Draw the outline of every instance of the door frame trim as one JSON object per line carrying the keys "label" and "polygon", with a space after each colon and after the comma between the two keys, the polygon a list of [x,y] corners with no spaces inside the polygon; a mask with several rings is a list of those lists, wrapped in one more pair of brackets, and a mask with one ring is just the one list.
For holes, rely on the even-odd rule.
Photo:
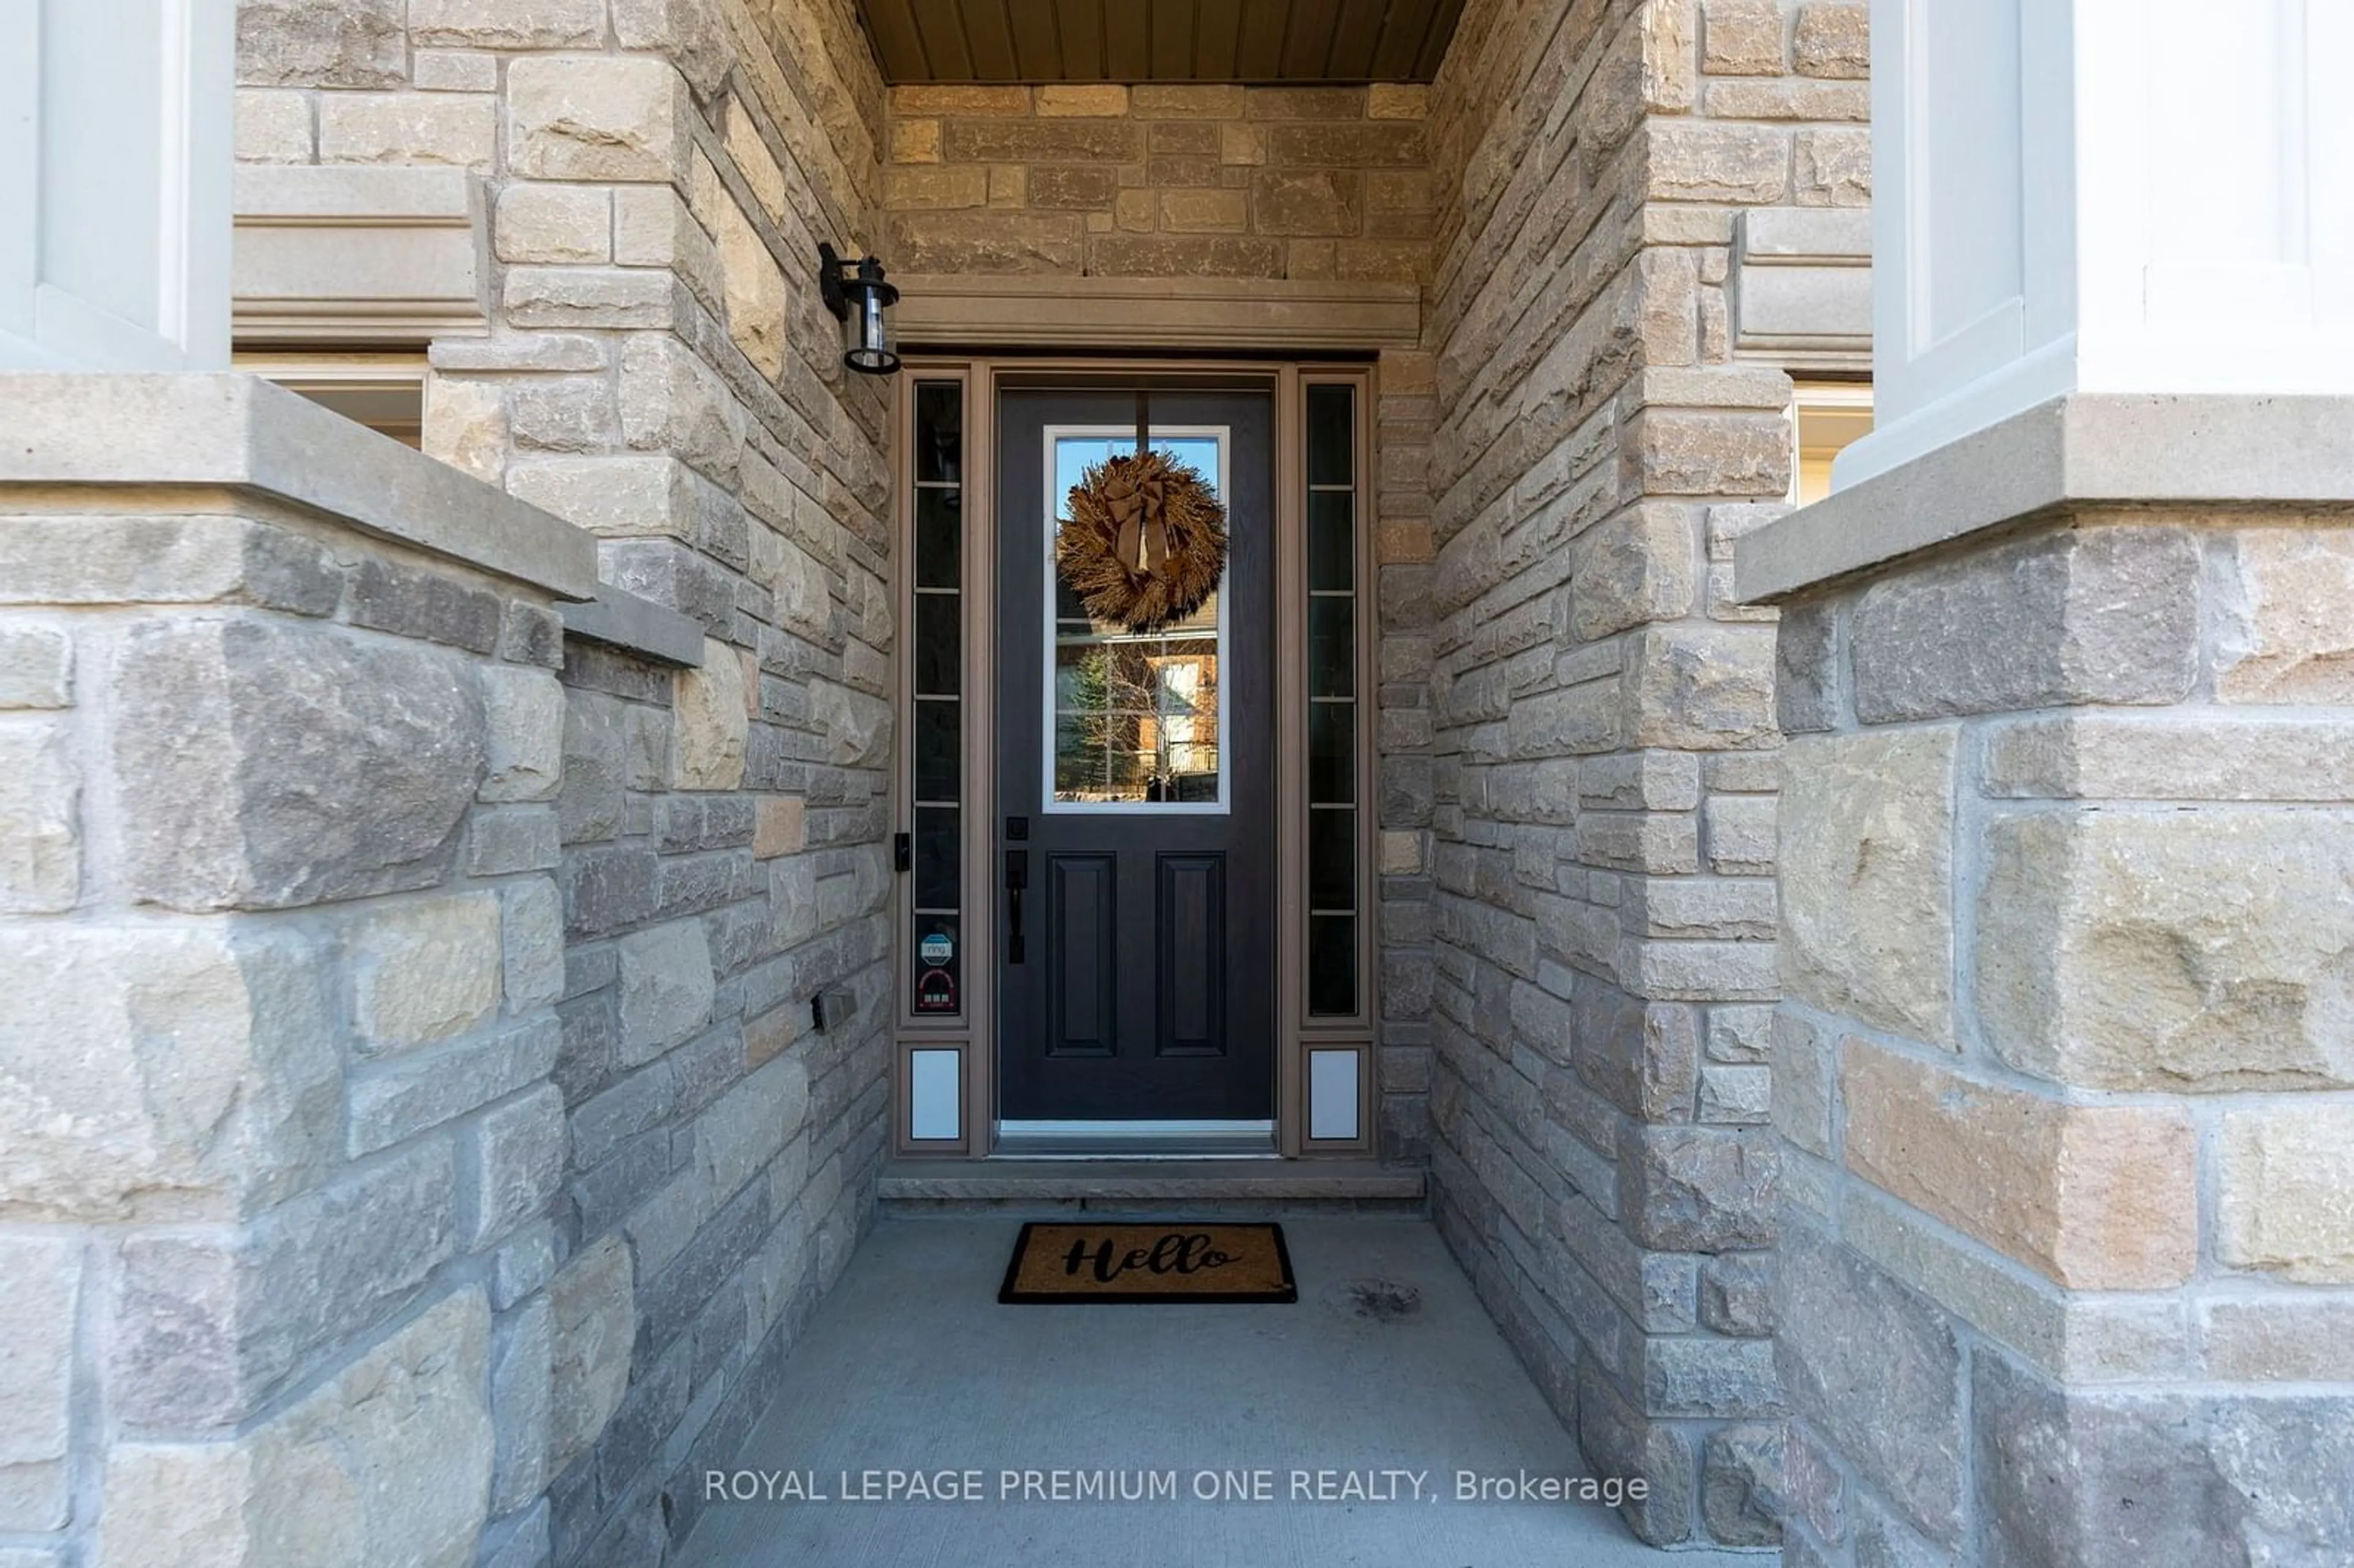
{"label": "door frame trim", "polygon": [[[898,629],[891,664],[897,736],[889,791],[892,832],[912,831],[908,754],[913,734],[912,668],[914,495],[910,441],[917,382],[957,381],[962,386],[960,591],[962,606],[960,860],[961,1014],[952,1019],[914,1013],[911,879],[896,876],[891,918],[893,1047],[889,1089],[892,1149],[904,1157],[987,1159],[996,1144],[997,934],[995,930],[997,617],[996,408],[1000,389],[1037,384],[1251,387],[1274,393],[1277,934],[1276,1154],[1364,1158],[1374,1150],[1379,1004],[1376,767],[1378,620],[1375,367],[1371,362],[925,355],[907,354],[893,403],[894,510],[889,591]],[[1359,1013],[1350,1018],[1308,1018],[1305,969],[1307,889],[1306,387],[1338,382],[1357,387],[1356,644]],[[1306,1122],[1310,1050],[1357,1052],[1356,1137],[1312,1139]],[[962,1116],[956,1139],[915,1139],[910,1120],[914,1052],[957,1052]]]}

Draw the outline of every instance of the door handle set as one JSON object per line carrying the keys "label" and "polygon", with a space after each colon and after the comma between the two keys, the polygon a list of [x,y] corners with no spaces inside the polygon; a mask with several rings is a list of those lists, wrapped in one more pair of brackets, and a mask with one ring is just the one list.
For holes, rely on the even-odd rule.
{"label": "door handle set", "polygon": [[1017,965],[1025,962],[1025,946],[1023,926],[1023,895],[1028,885],[1028,851],[1009,849],[1006,853],[1004,883],[1009,897],[1010,927],[1007,952],[1007,962]]}

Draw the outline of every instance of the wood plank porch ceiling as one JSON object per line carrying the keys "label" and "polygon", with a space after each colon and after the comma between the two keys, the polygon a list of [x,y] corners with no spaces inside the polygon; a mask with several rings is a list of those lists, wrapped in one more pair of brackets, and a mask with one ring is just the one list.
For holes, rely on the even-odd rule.
{"label": "wood plank porch ceiling", "polygon": [[1455,30],[1464,0],[859,0],[860,10],[890,83],[1139,82],[1143,81],[1287,82],[1429,81]]}

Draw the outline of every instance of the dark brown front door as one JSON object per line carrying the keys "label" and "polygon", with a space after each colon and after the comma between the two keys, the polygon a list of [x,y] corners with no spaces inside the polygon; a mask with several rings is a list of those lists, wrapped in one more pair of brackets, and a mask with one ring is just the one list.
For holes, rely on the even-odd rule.
{"label": "dark brown front door", "polygon": [[1053,572],[1053,516],[1087,463],[1135,450],[1140,406],[1136,392],[1005,392],[1001,404],[997,662],[999,801],[996,902],[1002,970],[1000,1116],[1007,1122],[1256,1122],[1272,1118],[1275,956],[1272,397],[1259,392],[1153,391],[1145,406],[1153,445],[1185,459],[1221,489],[1230,541],[1225,577],[1212,602],[1184,622],[1144,637],[1094,620]]}

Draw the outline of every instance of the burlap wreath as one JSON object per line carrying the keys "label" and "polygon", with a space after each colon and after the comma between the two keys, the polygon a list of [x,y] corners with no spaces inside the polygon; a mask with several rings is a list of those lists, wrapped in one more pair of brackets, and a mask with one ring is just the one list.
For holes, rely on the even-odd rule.
{"label": "burlap wreath", "polygon": [[1221,579],[1227,548],[1224,509],[1198,471],[1162,450],[1109,458],[1088,468],[1068,494],[1068,517],[1057,542],[1057,566],[1063,579],[1077,594],[1090,617],[1137,631],[1154,631],[1190,616],[1206,601]]}

